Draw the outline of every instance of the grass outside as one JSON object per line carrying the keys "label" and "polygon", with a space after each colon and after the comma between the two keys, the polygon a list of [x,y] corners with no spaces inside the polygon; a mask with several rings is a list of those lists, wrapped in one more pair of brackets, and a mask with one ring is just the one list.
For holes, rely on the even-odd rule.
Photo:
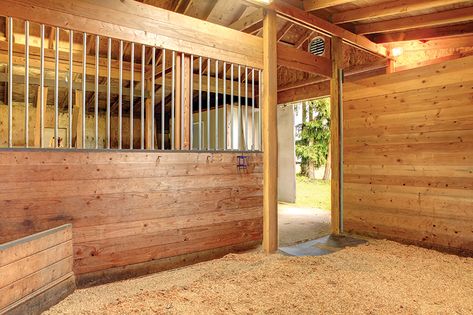
{"label": "grass outside", "polygon": [[331,203],[330,199],[331,195],[330,188],[330,181],[318,180],[312,180],[307,178],[303,176],[297,175],[296,180],[296,201],[295,206],[302,207],[307,207],[323,209],[329,211],[331,208]]}

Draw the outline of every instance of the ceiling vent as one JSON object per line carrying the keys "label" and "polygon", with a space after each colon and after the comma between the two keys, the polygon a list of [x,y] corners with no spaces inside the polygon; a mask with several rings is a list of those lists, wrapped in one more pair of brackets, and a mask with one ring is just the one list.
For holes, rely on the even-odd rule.
{"label": "ceiling vent", "polygon": [[324,54],[325,50],[325,40],[321,37],[317,37],[310,41],[308,48],[308,51],[312,54],[316,56],[321,56]]}

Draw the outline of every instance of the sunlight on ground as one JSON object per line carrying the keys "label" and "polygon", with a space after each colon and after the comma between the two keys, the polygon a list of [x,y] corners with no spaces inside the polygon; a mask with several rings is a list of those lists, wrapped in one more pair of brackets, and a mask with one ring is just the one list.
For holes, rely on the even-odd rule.
{"label": "sunlight on ground", "polygon": [[304,207],[317,208],[326,210],[330,210],[330,181],[318,180],[311,180],[307,178],[298,175],[296,178],[296,204],[286,204],[289,205],[299,207]]}

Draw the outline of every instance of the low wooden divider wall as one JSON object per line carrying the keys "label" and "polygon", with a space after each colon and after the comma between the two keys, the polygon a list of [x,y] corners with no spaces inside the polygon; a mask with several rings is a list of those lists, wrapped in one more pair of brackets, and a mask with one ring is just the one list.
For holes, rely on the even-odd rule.
{"label": "low wooden divider wall", "polygon": [[71,225],[67,224],[0,245],[0,314],[38,314],[47,309],[61,300],[75,289],[75,282],[72,267],[73,262],[72,253],[72,232]]}
{"label": "low wooden divider wall", "polygon": [[350,232],[390,238],[443,249],[473,253],[473,56],[447,62],[380,76],[345,84],[344,111],[344,186],[345,230]]}
{"label": "low wooden divider wall", "polygon": [[[231,251],[253,247],[262,241],[262,158],[260,153],[151,152],[71,151],[0,151],[0,242],[8,241],[65,223],[72,223],[73,229],[74,271],[80,285],[95,281],[103,282],[143,274],[224,255]],[[247,155],[248,165],[247,169],[237,169],[237,155]]]}

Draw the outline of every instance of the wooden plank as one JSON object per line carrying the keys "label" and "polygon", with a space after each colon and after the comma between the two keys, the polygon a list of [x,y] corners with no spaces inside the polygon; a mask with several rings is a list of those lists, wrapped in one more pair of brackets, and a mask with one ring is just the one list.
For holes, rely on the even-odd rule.
{"label": "wooden plank", "polygon": [[181,63],[182,57],[179,53],[176,55],[175,74],[176,72],[175,84],[175,91],[174,114],[174,148],[179,150],[181,147],[181,117],[183,114],[182,109],[182,93],[183,89],[182,84],[182,70]]}
{"label": "wooden plank", "polygon": [[277,22],[276,13],[271,10],[266,10],[264,19],[263,32],[264,61],[263,82],[263,117],[262,121],[263,125],[263,163],[264,175],[263,216],[264,220],[263,237],[263,247],[266,253],[270,253],[275,252],[278,248],[278,225],[277,176],[277,165],[278,158],[277,147],[277,43],[276,39],[277,33]]}
{"label": "wooden plank", "polygon": [[[41,145],[41,105],[41,101],[40,97],[41,93],[41,89],[38,85],[36,97],[36,109],[34,135],[34,146],[36,147],[40,147]],[[48,87],[43,87],[43,121],[44,123],[44,118],[46,114],[47,107],[48,91]],[[45,145],[44,141],[43,143],[43,147]]]}
{"label": "wooden plank", "polygon": [[190,124],[190,118],[193,113],[193,109],[191,107],[191,99],[190,82],[191,78],[193,79],[191,75],[191,71],[190,67],[191,63],[190,56],[186,55],[184,58],[184,67],[183,71],[184,79],[184,84],[183,88],[184,96],[183,103],[184,101],[183,112],[183,124],[184,122],[183,129],[183,140],[182,147],[184,150],[188,150],[191,148],[190,137],[190,128],[194,128]]}
{"label": "wooden plank", "polygon": [[407,31],[396,32],[392,32],[384,34],[378,34],[371,36],[372,40],[377,43],[386,43],[406,41],[421,40],[436,39],[446,37],[450,37],[468,35],[473,34],[473,23],[465,23],[467,24],[454,25],[432,28],[422,29],[418,29]]}
{"label": "wooden plank", "polygon": [[1,256],[0,257],[0,266],[4,266],[24,258],[32,255],[37,252],[41,251],[72,239],[72,234],[71,225],[63,225],[58,227],[32,235],[6,243],[0,245]]}
{"label": "wooden plank", "polygon": [[277,59],[278,64],[286,67],[290,69],[298,70],[304,72],[321,75],[330,78],[332,75],[331,63],[330,60],[324,57],[316,56],[308,52],[298,49],[287,46],[283,44],[277,44]]}
{"label": "wooden plank", "polygon": [[400,18],[397,19],[372,23],[362,24],[355,26],[355,34],[366,34],[390,32],[402,30],[419,28],[424,27],[437,26],[456,23],[469,22],[473,19],[473,7],[466,7],[468,8],[463,8],[417,16]]}
{"label": "wooden plank", "polygon": [[279,2],[273,2],[269,7],[276,11],[278,15],[287,20],[301,25],[307,28],[312,29],[328,36],[333,36],[342,38],[344,42],[353,46],[382,57],[387,57],[387,52],[385,48],[372,42],[364,36],[360,36],[353,33],[327,21],[312,14],[303,11],[295,7]]}
{"label": "wooden plank", "polygon": [[82,109],[83,108],[82,101],[82,95],[83,95],[81,90],[75,90],[75,102],[73,106],[73,112],[72,127],[73,125],[72,136],[73,146],[76,148],[82,148],[84,134],[83,136],[82,132],[82,123],[84,119]]}
{"label": "wooden plank", "polygon": [[332,69],[333,74],[330,83],[330,100],[331,112],[330,135],[331,157],[331,163],[332,167],[331,174],[331,230],[332,234],[339,234],[341,231],[341,226],[340,222],[341,218],[340,213],[341,209],[340,204],[340,198],[341,190],[340,181],[341,177],[340,162],[341,157],[340,156],[340,127],[340,109],[341,105],[340,100],[340,91],[343,87],[340,84],[340,77],[339,70],[343,63],[343,52],[342,39],[333,36],[331,43]]}
{"label": "wooden plank", "polygon": [[368,19],[372,19],[406,13],[415,11],[431,9],[433,8],[451,5],[464,2],[461,0],[445,0],[441,1],[433,0],[403,0],[397,1],[385,2],[369,6],[365,6],[355,9],[334,13],[332,16],[332,23],[339,24]]}
{"label": "wooden plank", "polygon": [[262,68],[262,40],[257,37],[197,19],[133,1],[125,1],[118,3],[112,0],[99,1],[83,0],[72,3],[55,0],[27,0],[5,0],[0,3],[0,10],[6,15],[77,31],[81,31],[94,34],[100,29],[100,35],[143,44],[156,46],[215,59],[222,59],[226,61],[258,68]]}
{"label": "wooden plank", "polygon": [[322,9],[330,7],[344,4],[349,3],[355,1],[353,0],[303,0],[303,7],[305,11],[313,11]]}

